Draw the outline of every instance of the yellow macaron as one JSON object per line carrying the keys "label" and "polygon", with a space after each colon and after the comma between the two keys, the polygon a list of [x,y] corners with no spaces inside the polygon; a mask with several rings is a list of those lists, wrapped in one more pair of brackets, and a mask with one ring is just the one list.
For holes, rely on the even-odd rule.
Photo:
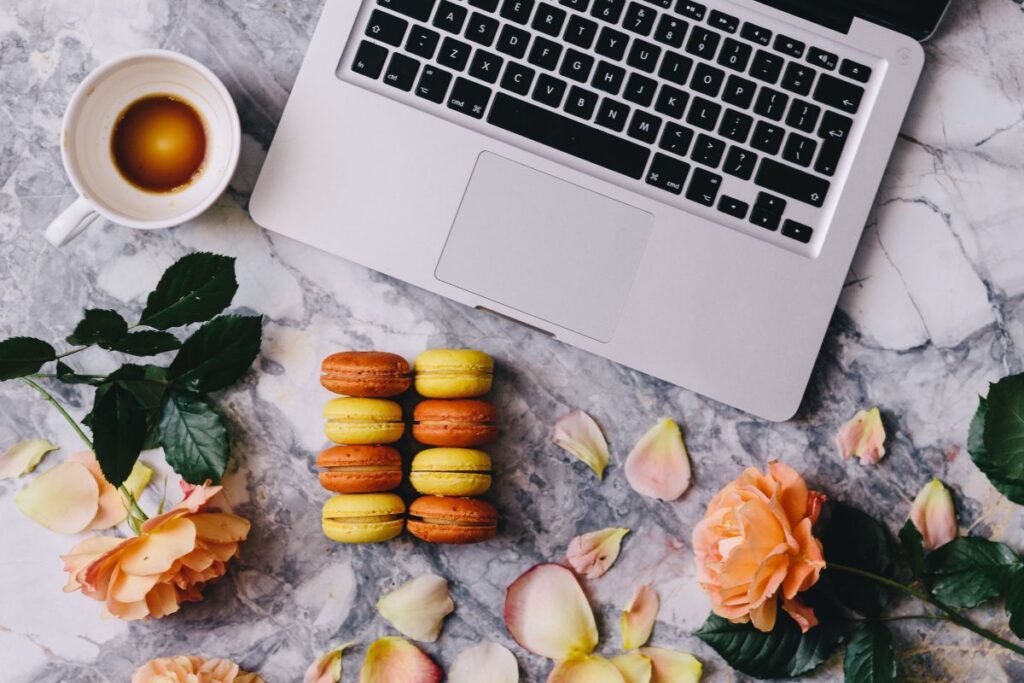
{"label": "yellow macaron", "polygon": [[361,494],[336,495],[327,500],[323,507],[322,518],[323,533],[331,540],[341,543],[372,543],[390,540],[400,534],[404,526],[405,504],[398,495],[390,493],[369,493]]}
{"label": "yellow macaron", "polygon": [[324,410],[326,436],[335,443],[353,445],[386,444],[398,441],[404,432],[404,425],[401,406],[396,402],[386,399],[345,397],[334,399],[328,402]]}
{"label": "yellow macaron", "polygon": [[485,452],[476,449],[460,448],[432,448],[420,452],[414,459],[411,467],[410,482],[420,494],[439,496],[476,496],[484,493],[491,487],[491,460]]}
{"label": "yellow macaron", "polygon": [[492,358],[482,351],[465,349],[435,349],[422,352],[415,360],[415,386],[418,393],[429,398],[471,398],[481,396],[491,389],[494,365]]}

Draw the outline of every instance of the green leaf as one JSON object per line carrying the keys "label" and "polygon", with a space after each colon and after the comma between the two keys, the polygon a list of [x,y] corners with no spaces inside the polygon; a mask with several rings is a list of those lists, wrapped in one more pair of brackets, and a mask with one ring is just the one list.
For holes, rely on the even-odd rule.
{"label": "green leaf", "polygon": [[968,450],[975,463],[997,489],[1015,503],[1024,505],[1024,373],[1007,377],[991,385],[987,399],[982,399],[968,432]]}
{"label": "green leaf", "polygon": [[1018,570],[1011,579],[1009,592],[1006,601],[1006,608],[1009,618],[1009,626],[1013,633],[1019,638],[1024,639],[1024,570]]}
{"label": "green leaf", "polygon": [[143,366],[126,364],[108,376],[107,382],[115,382],[134,396],[139,404],[146,410],[148,414],[154,415],[160,409],[163,397],[168,387],[166,368],[150,365]]}
{"label": "green leaf", "polygon": [[897,683],[897,668],[891,635],[887,628],[879,622],[868,621],[860,624],[854,631],[845,652],[844,665],[845,683]]}
{"label": "green leaf", "polygon": [[0,381],[26,376],[38,372],[42,365],[56,358],[56,352],[51,345],[39,339],[27,337],[14,337],[0,341]]}
{"label": "green leaf", "polygon": [[217,484],[223,475],[229,455],[228,435],[220,417],[207,402],[198,396],[181,391],[172,389],[169,393],[161,414],[159,423],[160,439],[168,464],[189,483],[202,485],[208,478]]}
{"label": "green leaf", "polygon": [[924,555],[924,546],[923,537],[912,521],[908,520],[901,529],[899,533],[899,538],[902,548],[913,578],[918,578],[921,574]]}
{"label": "green leaf", "polygon": [[924,560],[922,575],[926,586],[935,598],[951,606],[961,608],[972,608],[998,597],[1009,588],[1011,577],[1024,569],[1021,559],[1013,550],[1004,544],[977,537],[960,537],[930,553]]}
{"label": "green leaf", "polygon": [[193,253],[180,259],[166,270],[156,288],[149,296],[139,324],[162,330],[191,323],[210,320],[229,305],[237,289],[234,266],[235,258],[208,253]]}
{"label": "green leaf", "polygon": [[202,326],[186,341],[168,369],[169,377],[176,386],[199,393],[203,393],[222,389],[236,382],[249,368],[259,352],[262,334],[262,318],[258,316],[222,316]]}
{"label": "green leaf", "polygon": [[[831,517],[821,539],[824,547],[826,563],[834,563],[855,568],[890,579],[896,578],[898,567],[898,551],[894,540],[886,527],[864,512],[841,503],[831,503],[830,507]],[[836,570],[830,571],[826,569],[826,575],[835,595],[844,606],[866,616],[878,616],[890,602],[891,594],[890,589],[870,579]]]}
{"label": "green leaf", "polygon": [[74,345],[87,345],[111,342],[126,334],[128,327],[126,321],[116,311],[104,309],[86,309],[83,318],[77,325],[71,335],[67,337],[67,342]]}
{"label": "green leaf", "polygon": [[108,382],[97,389],[95,403],[90,415],[90,423],[93,434],[94,449],[105,479],[115,486],[120,486],[130,474],[144,443],[147,429],[147,411],[137,400],[134,394],[118,382]]}
{"label": "green leaf", "polygon": [[151,330],[144,330],[130,333],[112,342],[99,344],[105,349],[121,352],[137,356],[150,356],[180,348],[181,342],[173,335],[165,331]]}
{"label": "green leaf", "polygon": [[79,375],[69,366],[61,361],[57,361],[56,370],[57,379],[65,383],[72,384],[87,384],[97,386],[103,382],[105,378],[101,376],[83,375]]}

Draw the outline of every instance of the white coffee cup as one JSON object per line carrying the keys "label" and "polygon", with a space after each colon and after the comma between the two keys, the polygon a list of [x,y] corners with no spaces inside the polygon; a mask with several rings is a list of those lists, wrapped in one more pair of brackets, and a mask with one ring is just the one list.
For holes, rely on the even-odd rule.
{"label": "white coffee cup", "polygon": [[[45,237],[55,246],[62,246],[83,231],[99,215],[119,224],[138,229],[166,228],[188,221],[205,211],[225,190],[237,166],[241,144],[240,122],[233,100],[224,85],[210,70],[191,58],[171,51],[153,49],[134,52],[97,67],[77,88],[64,115],[61,133],[61,150],[64,167],[71,182],[80,196],[47,227]],[[117,168],[111,151],[111,138],[119,116],[130,104],[143,97],[158,94],[170,95],[189,103],[201,115],[206,131],[206,158],[197,177],[183,189],[165,193],[146,192],[127,181]]]}

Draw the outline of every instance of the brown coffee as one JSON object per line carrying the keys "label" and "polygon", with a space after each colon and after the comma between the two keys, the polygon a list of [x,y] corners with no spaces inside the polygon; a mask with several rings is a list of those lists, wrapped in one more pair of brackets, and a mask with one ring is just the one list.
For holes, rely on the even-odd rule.
{"label": "brown coffee", "polygon": [[158,94],[146,96],[133,102],[119,115],[112,135],[111,152],[116,166],[125,179],[142,190],[159,193],[174,192],[188,186],[201,172],[205,160],[207,143],[205,127],[199,113],[187,102],[175,96]]}

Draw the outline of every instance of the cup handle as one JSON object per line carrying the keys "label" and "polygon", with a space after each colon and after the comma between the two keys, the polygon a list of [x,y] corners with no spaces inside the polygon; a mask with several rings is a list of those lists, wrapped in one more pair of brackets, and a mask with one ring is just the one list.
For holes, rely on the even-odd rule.
{"label": "cup handle", "polygon": [[58,247],[62,246],[76,237],[98,217],[98,213],[90,202],[82,197],[78,197],[74,202],[52,221],[45,231],[45,237],[53,246]]}

